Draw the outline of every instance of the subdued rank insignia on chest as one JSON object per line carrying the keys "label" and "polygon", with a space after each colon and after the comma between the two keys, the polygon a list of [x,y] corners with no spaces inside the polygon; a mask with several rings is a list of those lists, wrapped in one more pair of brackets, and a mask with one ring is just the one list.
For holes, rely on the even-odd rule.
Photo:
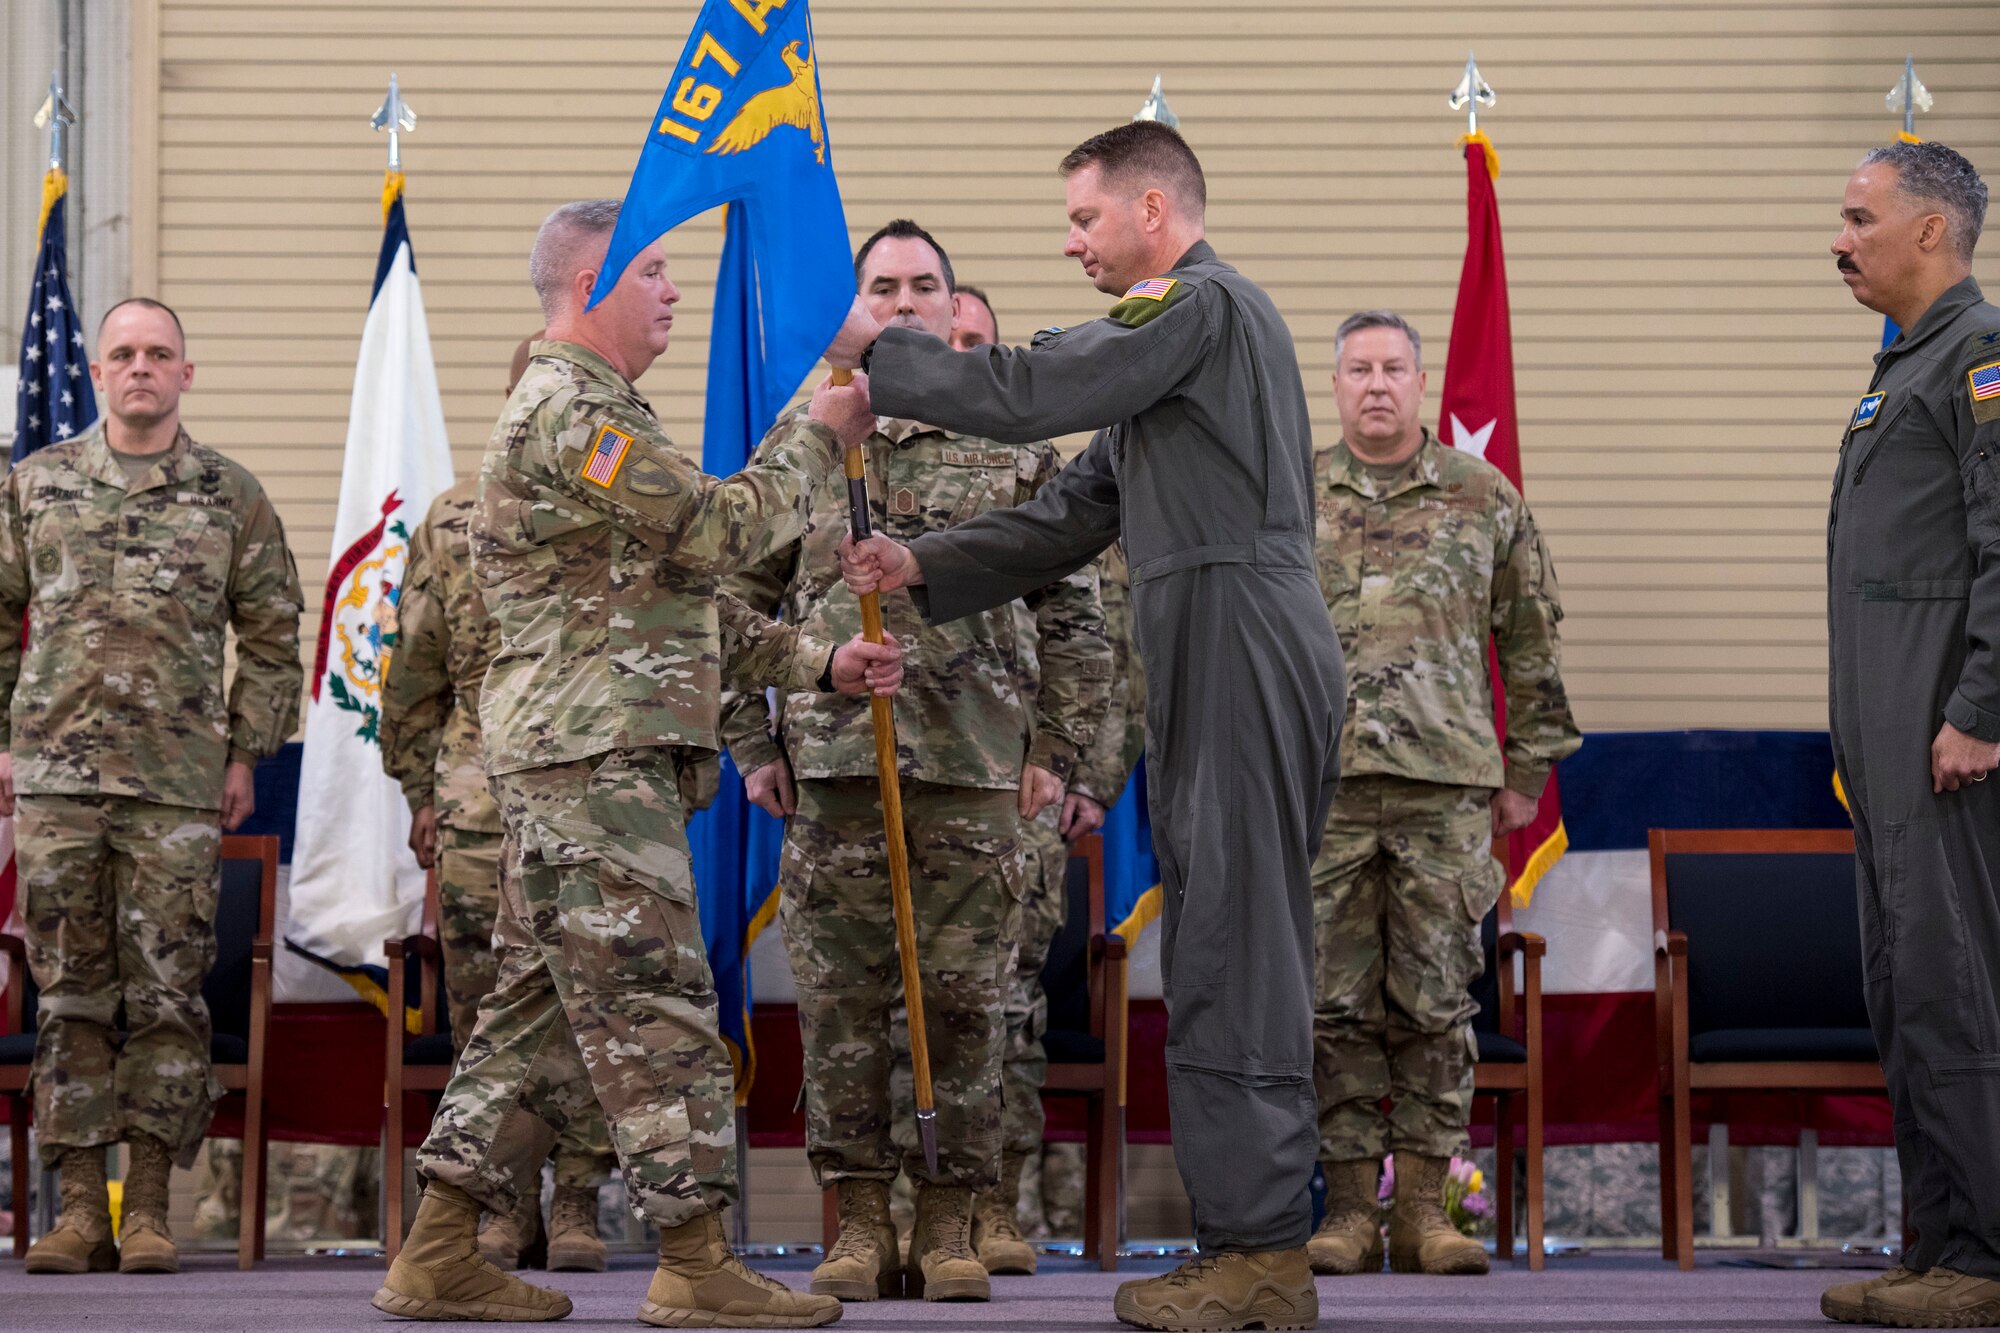
{"label": "subdued rank insignia on chest", "polygon": [[1995,361],[1972,369],[1967,373],[1974,420],[1981,424],[2000,418],[2000,361]]}
{"label": "subdued rank insignia on chest", "polygon": [[1177,284],[1177,280],[1166,278],[1153,278],[1133,285],[1125,294],[1124,299],[1143,298],[1163,302]]}
{"label": "subdued rank insignia on chest", "polygon": [[611,487],[633,441],[633,437],[607,423],[600,428],[593,442],[589,456],[580,472],[584,479],[607,489]]}
{"label": "subdued rank insignia on chest", "polygon": [[913,488],[897,488],[892,494],[890,508],[892,513],[899,515],[915,515],[918,511],[918,501]]}
{"label": "subdued rank insignia on chest", "polygon": [[37,573],[41,575],[55,575],[61,568],[61,556],[58,548],[53,544],[45,544],[38,547],[35,554],[35,565]]}
{"label": "subdued rank insignia on chest", "polygon": [[1884,393],[1878,392],[1865,395],[1857,405],[1850,422],[1850,430],[1857,430],[1872,424],[1878,415],[1885,397]]}

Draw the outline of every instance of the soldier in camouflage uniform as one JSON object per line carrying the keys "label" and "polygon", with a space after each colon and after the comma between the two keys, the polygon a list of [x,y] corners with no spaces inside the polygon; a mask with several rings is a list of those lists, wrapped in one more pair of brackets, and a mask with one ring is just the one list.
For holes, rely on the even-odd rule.
{"label": "soldier in camouflage uniform", "polygon": [[638,1317],[653,1325],[814,1326],[839,1317],[837,1301],[796,1294],[744,1267],[724,1241],[719,1212],[736,1197],[732,1080],[701,936],[678,780],[687,748],[716,749],[716,708],[724,683],[889,692],[901,677],[895,646],[827,645],[717,593],[716,578],[769,555],[800,532],[806,495],[826,476],[841,438],[859,439],[870,427],[861,390],[820,387],[810,425],[731,479],[705,477],[669,440],[633,382],[666,348],[677,292],[658,241],[642,248],[595,311],[586,308],[619,214],[617,200],[559,207],[539,231],[529,268],[550,324],[493,432],[471,530],[474,570],[501,637],[480,696],[481,737],[513,860],[501,884],[500,971],[418,1158],[427,1186],[407,1240],[373,1304],[408,1318],[533,1320],[565,1316],[571,1302],[485,1264],[473,1237],[479,1206],[509,1212],[566,1124],[594,1097],[608,1121],[629,1201],[660,1230],[659,1262]]}
{"label": "soldier in camouflage uniform", "polygon": [[[28,1272],[176,1271],[179,1263],[166,1218],[170,1165],[191,1166],[221,1089],[210,1066],[211,1020],[199,990],[214,960],[221,837],[253,812],[253,765],[279,748],[295,725],[302,679],[298,642],[301,590],[276,512],[248,471],[190,438],[179,422],[179,399],[194,377],[177,317],[159,303],[134,299],[113,308],[103,320],[93,372],[108,412],[89,432],[23,459],[6,478],[0,500],[0,693],[9,732],[0,759],[0,814],[13,814],[30,967],[42,994],[33,1076],[43,1165],[61,1167],[63,1208],[58,1226],[29,1253]],[[112,1244],[103,1149],[122,1140],[130,1145],[120,1247]],[[235,629],[237,671],[224,701],[225,638]],[[122,1002],[127,1036],[113,1027]],[[24,618],[34,629],[23,650]]]}
{"label": "soldier in camouflage uniform", "polygon": [[[899,1283],[887,1188],[902,1165],[919,1185],[907,1279],[928,1299],[987,1299],[991,1284],[971,1244],[972,1198],[1000,1181],[1001,1105],[999,1082],[1005,979],[1020,907],[1031,886],[1021,825],[1063,798],[1063,786],[1101,708],[1110,668],[1093,572],[1087,569],[1030,596],[1031,632],[1007,608],[941,628],[925,628],[907,595],[884,598],[883,616],[922,667],[896,712],[903,804],[938,1124],[939,1174],[930,1176],[919,1153],[899,1154],[892,1141],[890,1014],[901,994],[870,717],[862,702],[804,692],[787,696],[775,740],[763,694],[732,698],[723,731],[753,800],[790,818],[780,872],[780,915],[798,991],[805,1064],[808,1152],[819,1183],[837,1185],[842,1235],[813,1278],[813,1290],[855,1301],[897,1292]],[[1026,500],[1059,468],[1047,442],[1012,447],[910,421],[881,420],[865,446],[875,523],[909,537]],[[815,490],[803,539],[724,583],[750,604],[823,636],[845,635],[860,625],[858,602],[839,580],[837,549],[850,524],[846,487],[837,477]],[[884,319],[946,335],[953,311],[949,258],[923,229],[899,219],[863,243],[855,262],[862,302]],[[781,419],[759,451],[795,449],[799,418]],[[1033,641],[1041,673],[1032,709],[1022,692],[1026,643]]]}
{"label": "soldier in camouflage uniform", "polygon": [[[479,690],[500,638],[498,624],[488,612],[471,567],[468,525],[478,501],[478,478],[473,476],[437,496],[414,536],[399,610],[399,643],[384,682],[380,725],[383,766],[401,785],[412,812],[410,843],[420,865],[437,871],[438,929],[455,1055],[461,1053],[475,1026],[479,1004],[494,987],[500,966],[492,943],[500,896],[502,824],[485,772],[478,722]],[[553,1154],[555,1196],[548,1223],[545,1261],[550,1271],[604,1271],[607,1255],[597,1229],[597,1191],[614,1164],[605,1123],[594,1101],[564,1127]],[[480,1249],[497,1267],[513,1270],[534,1247],[541,1221],[539,1187],[522,1190],[515,1215],[489,1217],[480,1234]]]}
{"label": "soldier in camouflage uniform", "polygon": [[[1494,466],[1442,444],[1417,424],[1424,386],[1419,336],[1400,316],[1377,310],[1350,317],[1337,331],[1334,385],[1344,439],[1315,456],[1318,562],[1323,593],[1346,654],[1350,683],[1339,789],[1313,876],[1318,989],[1314,1029],[1321,1154],[1329,1189],[1325,1221],[1307,1249],[1320,1273],[1378,1272],[1382,1259],[1376,1187],[1384,1151],[1395,1152],[1396,1193],[1389,1256],[1396,1271],[1484,1273],[1485,1250],[1456,1231],[1442,1213],[1442,1182],[1451,1156],[1466,1147],[1475,1051],[1468,988],[1482,966],[1479,925],[1504,886],[1493,840],[1529,823],[1554,764],[1580,744],[1559,676],[1559,595],[1547,549],[1520,494]],[[1496,738],[1487,657],[1488,635],[1496,648],[1509,716],[1504,749]]]}

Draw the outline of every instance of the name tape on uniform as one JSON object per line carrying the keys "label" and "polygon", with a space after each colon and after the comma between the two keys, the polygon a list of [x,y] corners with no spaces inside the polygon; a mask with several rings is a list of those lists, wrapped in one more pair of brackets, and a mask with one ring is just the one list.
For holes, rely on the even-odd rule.
{"label": "name tape on uniform", "polygon": [[594,440],[590,455],[581,472],[582,478],[607,489],[611,487],[633,441],[633,437],[607,423],[601,427]]}
{"label": "name tape on uniform", "polygon": [[1885,397],[1884,393],[1879,392],[1866,395],[1860,401],[1855,410],[1850,423],[1850,430],[1858,429],[1868,426],[1876,419]]}

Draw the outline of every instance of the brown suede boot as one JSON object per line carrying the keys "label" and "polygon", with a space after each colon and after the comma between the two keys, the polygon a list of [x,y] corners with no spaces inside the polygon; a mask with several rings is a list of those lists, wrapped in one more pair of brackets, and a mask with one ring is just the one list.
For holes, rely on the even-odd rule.
{"label": "brown suede boot", "polygon": [[1269,1252],[1204,1254],[1161,1276],[1122,1283],[1116,1293],[1114,1311],[1121,1321],[1142,1328],[1183,1333],[1215,1333],[1237,1329],[1296,1330],[1316,1327],[1319,1310],[1312,1272],[1303,1248]]}
{"label": "brown suede boot", "polygon": [[546,1262],[549,1271],[603,1272],[607,1266],[607,1250],[598,1233],[598,1190],[593,1187],[572,1187],[558,1185],[555,1190],[547,1231]]}
{"label": "brown suede boot", "polygon": [[720,1215],[711,1211],[677,1227],[660,1229],[659,1263],[638,1316],[642,1323],[662,1327],[733,1327],[766,1328],[814,1327],[832,1323],[842,1315],[839,1301],[829,1296],[796,1292],[744,1265],[725,1239]]}
{"label": "brown suede boot", "polygon": [[1848,1323],[1871,1323],[1865,1307],[1868,1294],[1876,1289],[1905,1281],[1918,1275],[1898,1265],[1871,1278],[1838,1284],[1825,1290],[1821,1298],[1822,1316],[1834,1321]]}
{"label": "brown suede boot", "polygon": [[120,1273],[175,1273],[179,1271],[178,1253],[168,1226],[168,1199],[172,1157],[165,1143],[149,1135],[135,1131],[130,1137],[121,1213],[119,1257]]}
{"label": "brown suede boot", "polygon": [[481,1257],[475,1235],[480,1210],[478,1204],[457,1187],[434,1181],[427,1183],[415,1218],[401,1250],[370,1304],[384,1312],[412,1319],[529,1322],[561,1319],[573,1310],[569,1298],[561,1293],[535,1287],[497,1269]]}
{"label": "brown suede boot", "polygon": [[991,1296],[990,1275],[973,1250],[970,1239],[973,1192],[967,1188],[939,1186],[921,1182],[917,1186],[916,1212],[904,1285],[912,1297],[920,1295],[927,1301],[988,1301]]}
{"label": "brown suede boot", "polygon": [[540,1185],[538,1178],[525,1182],[511,1214],[487,1213],[484,1217],[477,1236],[477,1244],[483,1259],[496,1268],[508,1272],[540,1266],[546,1262],[546,1236],[541,1213]]}
{"label": "brown suede boot", "polygon": [[1003,1152],[1000,1182],[995,1188],[980,1192],[975,1200],[970,1238],[976,1255],[990,1275],[1033,1275],[1037,1270],[1037,1256],[1033,1247],[1019,1233],[1016,1217],[1021,1191],[1020,1183],[1025,1161],[1024,1155]]}
{"label": "brown suede boot", "polygon": [[1489,1273],[1489,1260],[1482,1244],[1460,1233],[1446,1215],[1443,1203],[1444,1182],[1449,1169],[1449,1159],[1398,1151],[1393,1154],[1396,1186],[1389,1231],[1390,1264],[1393,1272],[1438,1275],[1475,1275]]}
{"label": "brown suede boot", "polygon": [[1879,1285],[1864,1299],[1867,1320],[1897,1328],[1979,1328],[2000,1327],[2000,1281],[1965,1274],[1935,1265],[1927,1271],[1898,1283]]}
{"label": "brown suede boot", "polygon": [[1313,1273],[1344,1275],[1380,1272],[1383,1260],[1379,1191],[1380,1161],[1375,1158],[1323,1163],[1326,1188],[1325,1213],[1319,1230],[1307,1241],[1306,1250]]}
{"label": "brown suede boot", "polygon": [[[59,1160],[61,1209],[56,1226],[30,1249],[24,1262],[28,1274],[77,1274],[110,1271],[118,1266],[118,1251],[114,1243],[107,1188],[103,1147],[67,1148]],[[26,1201],[17,1201],[16,1207],[26,1208]]]}
{"label": "brown suede boot", "polygon": [[836,1183],[840,1232],[824,1261],[813,1270],[810,1291],[845,1301],[865,1301],[902,1295],[902,1269],[895,1230],[890,1218],[888,1184],[876,1180],[844,1179]]}

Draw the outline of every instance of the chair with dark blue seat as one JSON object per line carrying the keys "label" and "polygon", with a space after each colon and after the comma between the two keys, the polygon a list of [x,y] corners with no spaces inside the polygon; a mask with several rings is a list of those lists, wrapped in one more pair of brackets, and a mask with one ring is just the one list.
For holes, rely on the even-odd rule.
{"label": "chair with dark blue seat", "polygon": [[384,942],[387,963],[386,996],[398,998],[406,1016],[415,1013],[415,1030],[393,1018],[385,1024],[385,1123],[382,1191],[386,1258],[392,1263],[400,1249],[403,1233],[405,1166],[405,1093],[426,1093],[434,1109],[453,1072],[455,1064],[449,1006],[444,997],[442,955],[438,939],[439,901],[436,869],[427,876],[424,905],[418,933]]}
{"label": "chair with dark blue seat", "polygon": [[[1517,1125],[1525,1131],[1525,1232],[1527,1265],[1532,1272],[1545,1267],[1543,1244],[1543,1104],[1542,963],[1547,944],[1540,935],[1512,930],[1510,894],[1504,893],[1480,926],[1485,968],[1470,993],[1480,1007],[1472,1022],[1476,1039],[1475,1094],[1494,1096],[1496,1107],[1494,1192],[1497,1254],[1512,1261],[1514,1253],[1514,1144]],[[1517,995],[1514,959],[1522,959],[1520,989]]]}
{"label": "chair with dark blue seat", "polygon": [[1663,1256],[1693,1268],[1691,1100],[1696,1093],[1737,1091],[1884,1092],[1885,1088],[1864,999],[1852,830],[1653,830],[1649,833],[1654,941],[1656,1039],[1658,1051]]}
{"label": "chair with dark blue seat", "polygon": [[[238,1268],[247,1270],[265,1255],[264,1221],[268,1150],[265,1129],[265,1059],[272,1000],[272,949],[280,843],[275,836],[225,836],[222,841],[216,926],[216,960],[201,988],[212,1021],[211,1060],[216,1078],[228,1094],[243,1096],[242,1133],[244,1159],[238,1244]],[[27,1129],[33,1105],[27,1092],[34,1049],[38,995],[26,963],[24,941],[0,933],[0,946],[9,958],[5,1033],[0,1035],[0,1094],[8,1097],[15,1215],[14,1251],[17,1258],[26,1254],[29,1229]]]}

